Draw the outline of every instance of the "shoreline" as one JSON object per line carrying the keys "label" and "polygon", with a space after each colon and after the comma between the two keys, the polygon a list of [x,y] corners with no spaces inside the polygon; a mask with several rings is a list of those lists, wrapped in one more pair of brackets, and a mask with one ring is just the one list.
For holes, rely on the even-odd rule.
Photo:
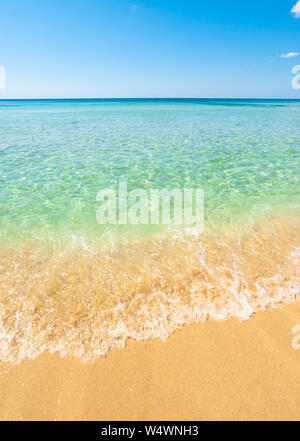
{"label": "shoreline", "polygon": [[91,364],[85,364],[77,359],[64,358],[46,353],[34,360],[26,360],[21,364],[0,363],[0,385],[2,392],[0,402],[0,420],[7,420],[140,420],[298,420],[300,416],[300,351],[292,348],[292,328],[300,323],[300,302],[256,313],[250,320],[242,322],[234,318],[221,322],[210,320],[206,324],[194,323],[171,335],[165,343],[156,338],[142,342],[129,340],[124,349],[112,349],[106,358]]}
{"label": "shoreline", "polygon": [[249,319],[253,313],[281,303],[289,304],[300,299],[300,259],[299,236],[300,226],[298,217],[290,221],[275,220],[254,225],[242,234],[234,230],[225,234],[212,234],[182,237],[172,236],[168,239],[124,244],[111,250],[101,248],[91,251],[81,247],[69,250],[51,249],[32,246],[21,248],[0,248],[0,263],[3,276],[0,283],[1,301],[1,330],[0,361],[18,363],[26,359],[33,359],[47,351],[65,356],[75,356],[83,361],[96,361],[101,356],[106,356],[111,349],[124,347],[128,339],[143,340],[154,338],[165,339],[182,326],[195,322],[205,322],[209,319],[224,320],[234,317],[244,320]]}

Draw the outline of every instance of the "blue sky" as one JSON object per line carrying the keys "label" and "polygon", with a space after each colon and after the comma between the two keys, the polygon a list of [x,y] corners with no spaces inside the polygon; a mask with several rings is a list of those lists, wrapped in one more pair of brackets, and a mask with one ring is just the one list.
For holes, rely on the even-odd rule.
{"label": "blue sky", "polygon": [[127,97],[217,97],[300,98],[300,90],[293,90],[291,85],[293,65],[300,64],[300,55],[282,59],[281,54],[300,53],[300,4],[291,12],[298,0],[132,0],[11,0],[0,3],[0,64],[6,68],[6,90],[0,90],[0,98]]}

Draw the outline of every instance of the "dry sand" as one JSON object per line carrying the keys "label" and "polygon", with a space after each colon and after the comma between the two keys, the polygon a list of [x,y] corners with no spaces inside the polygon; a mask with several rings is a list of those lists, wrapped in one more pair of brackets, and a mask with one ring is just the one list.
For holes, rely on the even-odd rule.
{"label": "dry sand", "polygon": [[0,363],[0,420],[180,420],[300,420],[300,351],[292,348],[292,328],[300,323],[300,304],[294,304],[258,313],[248,321],[242,323],[235,318],[225,322],[210,321],[205,324],[193,324],[174,334],[165,342],[158,340],[149,340],[144,342],[130,341],[125,349],[111,351],[108,357],[93,364],[85,364],[75,359],[64,359],[57,355],[45,354],[34,360],[28,360],[19,365]]}

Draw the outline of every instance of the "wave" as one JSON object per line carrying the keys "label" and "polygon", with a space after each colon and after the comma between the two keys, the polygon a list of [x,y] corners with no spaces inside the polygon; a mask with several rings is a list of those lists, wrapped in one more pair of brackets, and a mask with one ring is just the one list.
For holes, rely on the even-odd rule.
{"label": "wave", "polygon": [[100,244],[90,248],[78,245],[62,248],[29,242],[7,247],[2,246],[0,250],[0,361],[19,363],[28,358],[34,358],[46,351],[72,357],[77,357],[86,362],[93,362],[102,356],[106,356],[111,348],[123,348],[128,338],[139,340],[154,338],[165,339],[176,330],[191,322],[204,322],[209,319],[225,320],[231,317],[247,320],[257,311],[282,303],[300,301],[300,218],[278,218],[278,219],[256,223],[246,228],[237,227],[217,232],[207,232],[201,235],[171,232],[166,236],[136,240],[124,241],[109,248]]}

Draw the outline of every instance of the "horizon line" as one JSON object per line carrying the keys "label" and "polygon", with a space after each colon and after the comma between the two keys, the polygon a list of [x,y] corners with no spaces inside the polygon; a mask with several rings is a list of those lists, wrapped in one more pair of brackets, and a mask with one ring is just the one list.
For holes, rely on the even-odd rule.
{"label": "horizon line", "polygon": [[227,98],[229,97],[108,97],[104,98],[100,97],[86,97],[76,98],[72,97],[72,98],[65,97],[63,98],[0,98],[0,101],[31,101],[48,100],[46,101],[54,100],[58,101],[59,100],[300,100],[300,98],[267,98],[233,97]]}

